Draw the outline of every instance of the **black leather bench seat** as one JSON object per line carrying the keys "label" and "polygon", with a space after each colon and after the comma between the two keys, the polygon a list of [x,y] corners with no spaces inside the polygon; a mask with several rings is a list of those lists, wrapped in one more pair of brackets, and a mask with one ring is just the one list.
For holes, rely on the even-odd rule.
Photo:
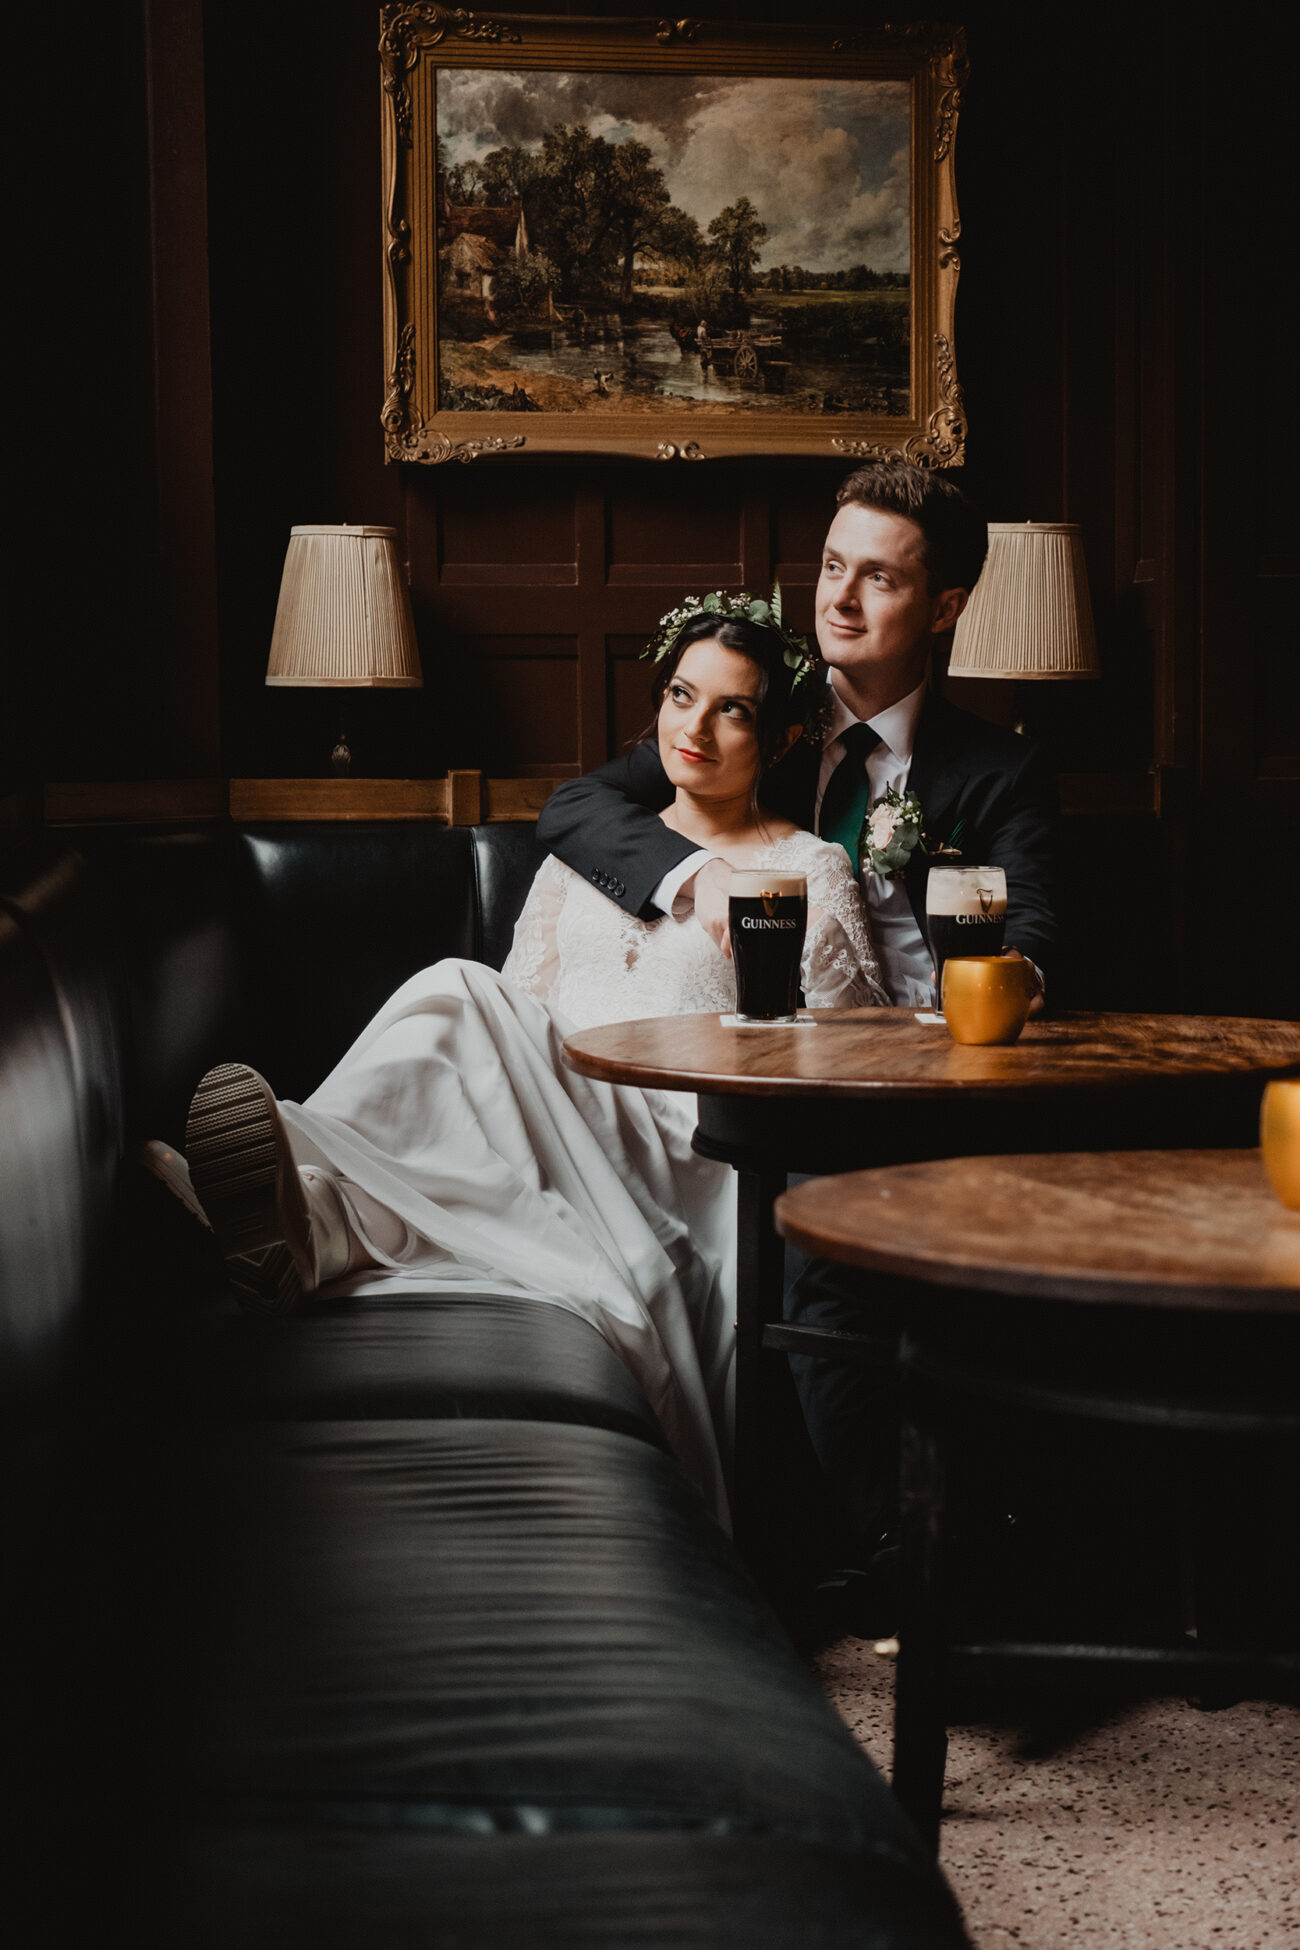
{"label": "black leather bench seat", "polygon": [[626,1367],[595,1327],[564,1307],[508,1295],[401,1294],[336,1300],[289,1318],[257,1319],[225,1310],[205,1323],[193,1372],[201,1411],[259,1419],[298,1420],[493,1418],[586,1423],[665,1446],[661,1427]]}
{"label": "black leather bench seat", "polygon": [[886,1847],[910,1858],[919,1847],[890,1794],[824,1699],[722,1536],[670,1459],[643,1442],[591,1427],[483,1422],[259,1425],[208,1429],[198,1447],[203,1553],[197,1602],[204,1730],[192,1773],[203,1812],[356,1825],[366,1820],[447,1833],[658,1826],[777,1836],[843,1848]]}

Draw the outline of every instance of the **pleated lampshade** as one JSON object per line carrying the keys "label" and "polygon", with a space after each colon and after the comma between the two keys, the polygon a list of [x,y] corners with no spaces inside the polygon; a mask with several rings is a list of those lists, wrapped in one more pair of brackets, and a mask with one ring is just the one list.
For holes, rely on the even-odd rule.
{"label": "pleated lampshade", "polygon": [[953,677],[1020,679],[1094,678],[1100,675],[1080,529],[1075,523],[989,523],[989,553],[968,604],[957,622],[948,674]]}
{"label": "pleated lampshade", "polygon": [[422,676],[407,585],[397,558],[394,528],[356,525],[302,525],[291,528],[265,682],[271,686],[397,688],[421,687]]}

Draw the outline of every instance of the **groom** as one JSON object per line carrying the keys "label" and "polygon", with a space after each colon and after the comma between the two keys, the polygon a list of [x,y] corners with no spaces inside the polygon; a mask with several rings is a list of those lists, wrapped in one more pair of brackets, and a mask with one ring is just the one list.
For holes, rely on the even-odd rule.
{"label": "groom", "polygon": [[[856,859],[856,841],[867,806],[890,787],[919,797],[927,838],[956,846],[965,863],[1002,866],[1007,874],[1007,948],[1030,959],[1044,985],[1057,939],[1053,900],[1056,791],[1040,756],[1024,739],[956,708],[929,688],[933,641],[952,629],[968,598],[987,552],[987,523],[945,475],[897,463],[864,465],[843,482],[824,549],[815,602],[817,646],[829,669],[831,717],[821,751],[800,743],[772,774],[765,797],[772,809],[845,844],[859,869],[885,985],[895,1005],[929,1007],[933,997],[933,961],[924,936],[925,858],[917,848],[899,879],[882,878]],[[546,847],[634,915],[695,913],[726,953],[728,865],[695,848],[655,816],[673,794],[651,742],[558,789],[542,812],[537,833]],[[865,1565],[892,1518],[894,1448],[892,1403],[857,1370],[799,1357],[793,1364],[813,1444],[839,1496],[846,1552]],[[805,1262],[787,1298],[787,1316],[824,1328],[861,1326],[862,1288],[833,1267]]]}

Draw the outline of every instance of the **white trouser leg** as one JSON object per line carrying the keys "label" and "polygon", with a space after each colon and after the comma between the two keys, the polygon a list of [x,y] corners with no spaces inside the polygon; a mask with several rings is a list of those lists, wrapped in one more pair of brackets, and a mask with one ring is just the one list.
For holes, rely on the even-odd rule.
{"label": "white trouser leg", "polygon": [[299,1167],[299,1177],[307,1204],[310,1226],[310,1242],[314,1262],[315,1284],[319,1286],[341,1276],[351,1266],[355,1243],[338,1190],[330,1174],[315,1166]]}

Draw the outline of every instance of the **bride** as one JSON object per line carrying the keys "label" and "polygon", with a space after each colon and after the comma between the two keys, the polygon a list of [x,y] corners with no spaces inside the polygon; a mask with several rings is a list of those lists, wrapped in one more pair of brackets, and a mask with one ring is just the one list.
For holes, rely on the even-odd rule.
{"label": "bride", "polygon": [[[525,1295],[589,1319],[637,1376],[679,1459],[723,1523],[726,1519],[723,1458],[728,1450],[734,1313],[734,1196],[730,1170],[693,1154],[694,1101],[683,1094],[611,1086],[578,1076],[562,1063],[561,1044],[572,1028],[644,1016],[735,1009],[734,969],[693,916],[639,921],[550,856],[532,884],[502,975],[474,961],[446,960],[414,975],[391,998],[306,1103],[281,1102],[247,1065],[223,1064],[203,1077],[191,1106],[186,1143],[192,1181],[242,1301],[258,1310],[287,1310],[323,1286],[333,1295],[402,1291]],[[719,593],[669,617],[657,640],[654,737],[676,797],[661,816],[671,827],[736,866],[769,866],[807,874],[810,918],[801,979],[810,1007],[885,1002],[858,887],[844,851],[761,809],[762,778],[817,721],[824,691],[802,639],[781,628],[766,605]]]}

